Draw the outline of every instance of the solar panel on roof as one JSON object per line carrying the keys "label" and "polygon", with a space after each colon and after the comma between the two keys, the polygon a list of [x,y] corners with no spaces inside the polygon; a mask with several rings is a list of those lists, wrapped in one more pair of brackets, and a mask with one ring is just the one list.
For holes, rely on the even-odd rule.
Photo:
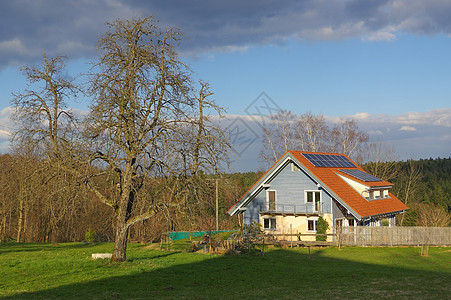
{"label": "solar panel on roof", "polygon": [[302,153],[303,156],[311,163],[316,167],[326,167],[349,168],[355,168],[356,166],[354,163],[349,160],[346,156],[338,154],[328,154],[306,153]]}
{"label": "solar panel on roof", "polygon": [[382,181],[382,180],[374,176],[360,170],[356,169],[339,169],[339,171],[343,172],[353,177],[363,181],[366,182],[378,181]]}

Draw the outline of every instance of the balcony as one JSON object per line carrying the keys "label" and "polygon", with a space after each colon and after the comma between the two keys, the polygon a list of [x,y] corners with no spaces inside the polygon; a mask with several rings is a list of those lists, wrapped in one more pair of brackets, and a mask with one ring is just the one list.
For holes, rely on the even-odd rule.
{"label": "balcony", "polygon": [[304,215],[319,215],[322,211],[322,202],[317,202],[315,203],[309,203],[296,205],[290,204],[282,204],[268,203],[260,210],[260,214],[268,214],[293,215],[297,216]]}

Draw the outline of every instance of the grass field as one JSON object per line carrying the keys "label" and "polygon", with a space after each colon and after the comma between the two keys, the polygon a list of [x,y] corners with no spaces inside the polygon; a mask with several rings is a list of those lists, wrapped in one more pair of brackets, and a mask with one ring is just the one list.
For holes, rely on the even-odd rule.
{"label": "grass field", "polygon": [[359,248],[351,247],[341,248],[312,248],[310,257],[306,248],[285,249],[273,248],[266,251],[264,256],[241,255],[237,256],[211,255],[171,251],[150,250],[146,245],[129,244],[128,261],[124,263],[113,263],[103,260],[90,260],[92,253],[111,252],[113,245],[109,243],[97,244],[70,243],[66,244],[26,244],[0,243],[0,297],[8,299],[174,299],[298,299],[302,298],[353,299],[395,298],[400,299],[451,299],[451,248],[440,247],[430,248],[428,257],[420,256],[420,248]]}

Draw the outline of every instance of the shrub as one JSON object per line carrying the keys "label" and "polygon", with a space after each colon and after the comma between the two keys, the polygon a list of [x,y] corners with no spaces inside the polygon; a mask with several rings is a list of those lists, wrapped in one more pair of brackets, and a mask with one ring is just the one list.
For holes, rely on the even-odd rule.
{"label": "shrub", "polygon": [[90,229],[88,229],[85,234],[85,242],[89,242],[88,243],[94,242],[96,236],[96,232]]}
{"label": "shrub", "polygon": [[[328,227],[329,229],[329,225],[328,223],[325,219],[320,216],[317,221],[316,224],[316,228],[317,234],[326,234]],[[319,241],[325,241],[327,240],[327,236],[316,236],[316,240]]]}

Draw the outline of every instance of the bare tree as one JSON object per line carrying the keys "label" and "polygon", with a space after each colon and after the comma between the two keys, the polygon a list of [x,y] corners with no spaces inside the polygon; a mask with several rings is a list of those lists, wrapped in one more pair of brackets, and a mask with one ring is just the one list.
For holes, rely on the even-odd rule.
{"label": "bare tree", "polygon": [[[12,222],[12,218],[17,210],[16,199],[17,192],[14,190],[17,186],[17,173],[14,167],[14,160],[9,154],[5,154],[0,156],[0,184],[2,187],[0,191],[0,241],[4,241],[7,237],[10,230],[7,229]],[[22,230],[18,229],[18,233]]]}
{"label": "bare tree", "polygon": [[[71,139],[75,136],[74,127],[75,118],[67,106],[67,99],[76,96],[78,89],[71,79],[66,77],[65,70],[65,58],[61,56],[49,58],[43,53],[43,64],[39,66],[27,66],[21,69],[27,79],[28,85],[25,91],[13,95],[14,115],[19,127],[13,138],[13,144],[21,167],[17,168],[21,172],[18,195],[18,208],[19,212],[18,223],[17,242],[21,237],[22,231],[26,229],[27,213],[31,208],[31,203],[36,200],[31,198],[31,194],[35,199],[40,198],[41,216],[46,219],[43,223],[48,224],[44,240],[50,237],[51,232],[67,221],[70,214],[67,205],[77,197],[67,194],[68,183],[66,171],[62,169],[62,164],[67,164],[66,159],[71,159]],[[26,168],[24,163],[34,161],[34,166]],[[31,193],[32,185],[36,189]]]}
{"label": "bare tree", "polygon": [[326,124],[323,114],[315,115],[309,112],[300,116],[298,121],[296,125],[296,138],[300,146],[300,150],[306,151],[321,152],[331,151],[328,141],[331,136],[330,130]]}
{"label": "bare tree", "polygon": [[417,220],[417,226],[440,227],[447,227],[451,222],[451,215],[444,208],[440,206],[436,206],[432,204],[420,203],[415,209],[417,212],[418,217]]}
{"label": "bare tree", "polygon": [[[422,175],[421,170],[418,166],[413,160],[407,160],[407,169],[405,173],[400,177],[398,183],[394,188],[394,193],[404,204],[408,206],[418,201],[419,193],[418,194],[419,185]],[[405,213],[401,215],[400,221],[400,225],[403,226],[406,218],[406,214]]]}
{"label": "bare tree", "polygon": [[[178,57],[176,50],[181,34],[177,29],[171,28],[164,31],[159,28],[155,19],[150,17],[130,20],[118,20],[108,24],[109,30],[99,40],[100,60],[94,67],[95,72],[91,77],[91,91],[95,98],[87,124],[87,133],[93,143],[90,145],[94,160],[107,167],[115,175],[114,187],[117,191],[109,196],[98,194],[101,201],[113,209],[115,216],[115,242],[112,261],[126,261],[127,238],[129,229],[132,225],[154,216],[161,211],[166,211],[175,198],[165,201],[147,194],[146,210],[136,209],[141,189],[147,181],[158,176],[165,176],[174,180],[166,188],[176,191],[180,183],[177,178],[186,171],[185,165],[179,162],[181,151],[174,152],[175,147],[187,140],[180,140],[184,129],[192,123],[194,113],[210,104],[204,101],[210,94],[204,85],[198,98],[191,97],[192,88],[190,70]],[[203,144],[209,139],[205,136],[206,128],[205,119],[202,117],[195,121],[199,126],[194,136],[187,138],[195,145],[193,155],[189,167],[195,173],[200,166],[202,159],[208,159],[214,166],[217,162],[217,152]],[[217,143],[210,141],[209,146]],[[222,134],[216,137],[223,138]]]}
{"label": "bare tree", "polygon": [[368,134],[360,130],[355,120],[348,119],[340,120],[338,124],[336,124],[332,130],[332,137],[333,143],[331,151],[332,152],[342,153],[348,156],[352,156],[364,143],[368,142],[369,138]]}
{"label": "bare tree", "polygon": [[[21,93],[13,94],[14,117],[18,122],[20,127],[13,140],[26,143],[38,143],[34,146],[41,146],[51,149],[47,152],[49,158],[61,155],[64,151],[59,150],[61,146],[65,146],[69,134],[72,133],[72,126],[75,119],[71,111],[67,107],[66,98],[75,97],[78,91],[78,87],[74,84],[73,79],[67,79],[64,73],[65,69],[65,57],[59,56],[52,58],[48,58],[44,52],[43,57],[44,62],[42,66],[27,66],[21,69],[29,84],[26,90]],[[35,89],[36,85],[42,83],[40,90]]]}
{"label": "bare tree", "polygon": [[300,116],[288,111],[281,111],[276,114],[270,116],[270,121],[263,127],[264,137],[260,157],[264,162],[273,163],[287,150],[297,150],[319,152],[324,152],[343,153],[349,156],[357,154],[365,145],[369,138],[367,134],[359,129],[357,123],[353,120],[342,120],[331,129],[327,124],[323,115],[315,115],[309,112],[301,115]]}
{"label": "bare tree", "polygon": [[359,156],[360,163],[367,162],[364,166],[364,169],[369,173],[379,178],[389,181],[396,178],[399,174],[400,170],[400,165],[396,162],[400,160],[395,153],[394,148],[384,143],[379,141],[380,142],[372,142],[367,145]]}
{"label": "bare tree", "polygon": [[[39,150],[37,159],[39,167],[33,184],[41,184],[41,192],[33,196],[37,199],[34,209],[40,212],[38,221],[45,241],[57,232],[69,237],[73,232],[63,231],[76,221],[77,211],[90,207],[88,201],[83,204],[76,202],[85,194],[84,185],[102,202],[111,207],[114,215],[115,237],[113,261],[125,261],[129,227],[161,212],[165,213],[181,204],[180,195],[186,188],[187,176],[196,175],[200,170],[218,172],[219,161],[225,158],[228,145],[224,134],[216,122],[211,120],[204,112],[210,110],[220,114],[223,110],[210,99],[211,93],[207,83],[201,82],[201,90],[196,92],[192,85],[190,69],[178,58],[176,48],[182,34],[176,29],[161,30],[154,18],[140,18],[131,20],[119,20],[108,24],[109,30],[99,40],[100,59],[93,67],[93,72],[89,79],[91,96],[95,97],[89,114],[82,126],[83,136],[77,135],[74,116],[66,107],[66,100],[79,90],[73,81],[64,76],[64,58],[60,56],[49,60],[44,53],[44,64],[39,67],[25,67],[23,71],[31,85],[25,92],[16,94],[12,103],[16,106],[16,116],[21,126],[14,139],[15,143]],[[18,215],[19,225],[24,224],[26,219]],[[147,190],[142,187],[158,187],[154,190]],[[181,159],[184,155],[187,159],[183,164]],[[41,83],[41,90],[34,89]]]}
{"label": "bare tree", "polygon": [[276,114],[271,115],[269,125],[263,128],[264,136],[261,153],[261,157],[264,161],[271,162],[275,162],[282,154],[288,150],[294,150],[298,147],[296,137],[296,124],[298,117],[290,111],[281,111]]}
{"label": "bare tree", "polygon": [[[191,174],[196,175],[199,170],[207,171],[213,168],[216,173],[220,173],[219,167],[221,163],[228,167],[228,151],[230,146],[224,132],[219,125],[224,109],[216,104],[211,98],[213,94],[210,89],[210,85],[206,82],[200,81],[200,90],[194,92],[193,98],[197,107],[191,119],[191,122],[185,124],[182,128],[182,134],[177,141],[178,144],[185,145],[184,153],[190,153],[191,161]],[[211,113],[217,116],[217,120],[213,120]]]}

